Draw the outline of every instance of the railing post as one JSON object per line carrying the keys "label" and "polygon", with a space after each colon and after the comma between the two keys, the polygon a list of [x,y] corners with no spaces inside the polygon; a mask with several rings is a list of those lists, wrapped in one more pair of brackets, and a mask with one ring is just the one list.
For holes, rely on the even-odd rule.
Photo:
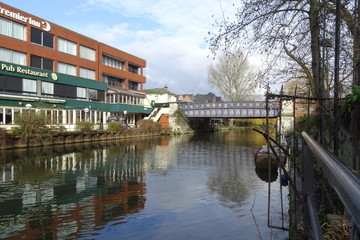
{"label": "railing post", "polygon": [[360,234],[359,232],[356,224],[355,221],[352,220],[351,233],[351,240],[359,240],[360,238]]}
{"label": "railing post", "polygon": [[303,206],[304,210],[304,222],[305,232],[308,236],[311,232],[313,239],[323,239],[317,213],[314,195],[314,186],[315,182],[314,171],[314,161],[313,156],[307,144],[303,140],[303,158],[302,165],[303,179],[302,190],[304,202]]}

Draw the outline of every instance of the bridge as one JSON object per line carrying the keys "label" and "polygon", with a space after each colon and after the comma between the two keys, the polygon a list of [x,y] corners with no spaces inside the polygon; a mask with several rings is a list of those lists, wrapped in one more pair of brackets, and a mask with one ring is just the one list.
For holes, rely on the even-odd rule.
{"label": "bridge", "polygon": [[[266,118],[267,113],[265,101],[240,101],[236,102],[218,102],[196,103],[179,103],[179,108],[183,110],[188,118]],[[276,102],[268,102],[268,118],[275,118],[279,116],[280,112],[279,107]]]}

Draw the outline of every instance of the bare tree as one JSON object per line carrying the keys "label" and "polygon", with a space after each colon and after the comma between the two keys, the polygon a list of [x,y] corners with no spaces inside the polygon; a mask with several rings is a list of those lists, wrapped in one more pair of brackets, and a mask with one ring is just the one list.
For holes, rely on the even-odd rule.
{"label": "bare tree", "polygon": [[208,68],[208,81],[212,86],[216,87],[223,96],[224,100],[231,101],[239,101],[249,99],[249,96],[253,94],[256,87],[257,87],[258,81],[256,80],[256,76],[251,67],[248,61],[246,56],[240,51],[236,51],[235,53],[222,54],[215,65],[210,64]]}
{"label": "bare tree", "polygon": [[[323,40],[330,40],[330,46],[334,46],[335,12],[335,0],[294,0],[278,1],[256,0],[242,0],[236,7],[235,19],[224,15],[215,19],[213,26],[216,30],[209,33],[210,48],[214,54],[220,50],[228,48],[247,48],[252,51],[256,51],[267,56],[268,64],[267,75],[269,83],[279,83],[279,78],[283,82],[294,79],[307,78],[313,96],[329,95],[333,85],[332,74],[333,70],[334,48],[327,46],[322,46]],[[356,28],[352,14],[354,7],[352,1],[342,0],[341,16],[343,20],[343,25],[341,35],[342,42],[341,47],[341,83],[347,86],[351,84],[350,74],[352,70],[353,51],[350,51],[353,42],[352,35]],[[327,72],[322,71],[326,63]]]}

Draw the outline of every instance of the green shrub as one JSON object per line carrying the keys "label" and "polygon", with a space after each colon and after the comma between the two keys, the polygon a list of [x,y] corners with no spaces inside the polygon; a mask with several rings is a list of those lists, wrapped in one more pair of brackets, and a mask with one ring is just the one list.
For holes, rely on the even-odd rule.
{"label": "green shrub", "polygon": [[354,107],[360,103],[360,86],[353,86],[352,93],[345,96],[345,97],[341,105],[341,111],[340,109],[341,115],[343,115],[347,113],[351,113]]}
{"label": "green shrub", "polygon": [[140,130],[153,132],[156,133],[160,133],[162,128],[161,127],[160,123],[152,122],[154,121],[148,120],[143,119],[138,121],[138,127]]}
{"label": "green shrub", "polygon": [[7,136],[7,131],[5,129],[1,128],[0,129],[0,139],[5,139]]}
{"label": "green shrub", "polygon": [[91,132],[94,128],[94,123],[89,122],[85,121],[81,121],[76,123],[76,130],[82,132],[87,133]]}
{"label": "green shrub", "polygon": [[107,131],[112,132],[122,132],[124,129],[124,125],[120,122],[112,122],[108,123]]}
{"label": "green shrub", "polygon": [[162,128],[161,133],[163,135],[169,135],[173,132],[171,128],[167,127],[168,128]]}
{"label": "green shrub", "polygon": [[179,108],[179,109],[176,110],[172,115],[176,120],[176,124],[179,125],[184,125],[188,124],[189,121],[185,113],[185,111]]}
{"label": "green shrub", "polygon": [[[47,118],[43,113],[39,112],[34,113],[36,112],[30,111],[32,112],[24,112],[21,114],[16,116],[14,120],[14,123],[18,125],[18,132],[21,137],[38,136],[49,133],[48,132],[48,128],[46,127],[47,119]],[[16,132],[16,130],[13,131]]]}

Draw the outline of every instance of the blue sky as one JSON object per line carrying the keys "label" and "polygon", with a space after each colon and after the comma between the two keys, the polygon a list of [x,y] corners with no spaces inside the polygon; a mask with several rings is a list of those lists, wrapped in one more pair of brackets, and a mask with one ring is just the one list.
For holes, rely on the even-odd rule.
{"label": "blue sky", "polygon": [[205,94],[209,92],[217,93],[216,89],[211,88],[207,81],[207,67],[212,59],[207,57],[210,52],[204,39],[214,22],[212,15],[219,16],[222,11],[221,6],[225,8],[230,5],[231,0],[184,0],[180,1],[168,0],[69,0],[3,0],[2,2],[79,33],[144,59],[147,61],[147,67],[144,72],[147,79],[145,89],[162,87],[166,84],[172,92],[177,94],[190,93],[198,93]]}

